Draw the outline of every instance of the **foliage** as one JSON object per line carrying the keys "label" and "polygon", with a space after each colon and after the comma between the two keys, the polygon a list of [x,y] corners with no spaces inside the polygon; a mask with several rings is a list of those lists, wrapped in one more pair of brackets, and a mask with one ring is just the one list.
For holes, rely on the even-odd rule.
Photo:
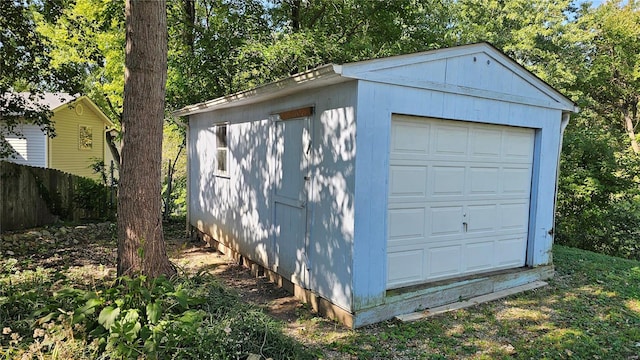
{"label": "foliage", "polygon": [[557,230],[558,234],[556,239],[558,243],[618,256],[640,259],[640,245],[636,240],[640,233],[637,225],[640,221],[640,211],[638,199],[640,192],[637,186],[635,175],[640,168],[640,159],[634,156],[619,156],[615,149],[621,147],[617,139],[606,131],[585,128],[576,123],[565,135],[564,155],[561,162],[561,176],[559,186]]}
{"label": "foliage", "polygon": [[[184,216],[186,213],[186,182],[187,178],[186,169],[186,148],[185,133],[186,129],[184,125],[176,121],[166,121],[163,130],[163,145],[162,155],[163,161],[162,177],[163,181],[162,186],[162,198],[164,203],[164,209],[169,212],[163,215],[165,219],[173,216]],[[169,187],[169,181],[171,181],[171,187]],[[169,190],[172,193],[168,194]],[[169,201],[168,205],[165,203]]]}
{"label": "foliage", "polygon": [[583,46],[586,59],[577,69],[575,79],[569,90],[574,95],[582,109],[581,113],[572,119],[572,123],[565,134],[559,186],[557,220],[557,243],[629,258],[640,259],[640,247],[636,241],[640,219],[640,179],[637,175],[640,168],[640,159],[634,149],[634,129],[638,122],[637,103],[640,98],[640,50],[637,39],[640,34],[640,9],[637,2],[627,2],[611,1],[595,9],[584,9],[577,23],[578,27],[592,36]]}
{"label": "foliage", "polygon": [[583,88],[591,101],[587,105],[594,109],[604,118],[613,123],[622,130],[625,130],[623,117],[626,113],[633,121],[634,128],[640,120],[638,112],[638,107],[640,100],[640,40],[640,4],[636,1],[609,1],[579,19],[580,24],[591,31],[594,35],[588,50],[589,60],[587,66],[587,72],[576,80],[578,86]]}
{"label": "foliage", "polygon": [[36,31],[35,16],[55,17],[57,13],[57,8],[43,5],[40,1],[0,1],[0,62],[0,117],[4,129],[0,133],[0,159],[12,155],[14,151],[5,139],[5,135],[23,135],[18,125],[23,121],[37,125],[50,136],[54,136],[55,132],[50,120],[51,113],[48,107],[39,103],[45,91],[64,89],[70,91],[77,88],[73,70],[65,66],[56,69],[52,67],[47,42]]}
{"label": "foliage", "polygon": [[116,197],[113,188],[109,187],[104,183],[100,183],[92,179],[88,178],[79,177],[74,194],[74,200],[78,208],[84,210],[84,217],[90,219],[114,219],[116,208]]}
{"label": "foliage", "polygon": [[81,75],[79,92],[88,95],[119,128],[122,109],[122,96],[124,84],[124,3],[120,1],[102,0],[76,0],[61,2],[59,13],[53,18],[42,15],[36,17],[37,32],[47,40],[51,47],[49,54],[52,68],[57,69],[73,68]]}
{"label": "foliage", "polygon": [[237,358],[253,353],[280,359],[304,359],[312,357],[296,343],[282,334],[281,325],[257,309],[241,302],[237,296],[217,283],[210,275],[200,274],[193,277],[170,280],[162,277],[151,280],[144,277],[119,279],[112,281],[106,278],[88,286],[51,269],[21,270],[17,260],[11,259],[0,262],[0,319],[4,328],[0,340],[0,354],[5,357],[33,356],[63,359],[69,358],[84,359],[104,358],[135,359],[143,358],[156,359],[191,359],[200,358],[223,359]]}
{"label": "foliage", "polygon": [[[84,268],[42,268],[32,263],[33,254],[20,257],[3,257],[0,261],[0,358],[102,359],[123,358],[122,353],[144,351],[145,340],[158,345],[156,354],[145,353],[137,358],[204,358],[225,359],[242,358],[251,352],[275,359],[309,359],[321,354],[313,354],[282,333],[283,324],[276,322],[215,281],[214,277],[203,273],[173,280],[159,279],[150,283],[143,278],[113,280],[110,276],[94,277]],[[553,251],[557,274],[546,287],[411,323],[388,321],[353,331],[344,329],[329,320],[312,317],[297,320],[295,333],[300,338],[320,346],[325,358],[392,359],[446,359],[450,358],[511,359],[545,358],[550,359],[633,359],[638,353],[640,333],[640,262],[627,260],[557,245]],[[159,344],[152,337],[141,333],[145,326],[155,328],[166,321]],[[140,324],[136,339],[114,338],[130,322],[134,330]],[[201,316],[197,330],[181,318],[185,313]],[[104,327],[111,321],[123,324],[110,332]],[[137,320],[125,319],[125,313],[138,313]]]}
{"label": "foliage", "polygon": [[[266,16],[263,0],[195,0],[171,2],[168,9],[169,25],[169,49],[168,60],[169,64],[167,90],[167,109],[175,109],[190,104],[206,100],[244,89],[252,84],[239,84],[235,79],[241,67],[240,60],[242,47],[248,42],[269,37],[270,30]],[[185,4],[193,2],[193,17],[188,16]]]}

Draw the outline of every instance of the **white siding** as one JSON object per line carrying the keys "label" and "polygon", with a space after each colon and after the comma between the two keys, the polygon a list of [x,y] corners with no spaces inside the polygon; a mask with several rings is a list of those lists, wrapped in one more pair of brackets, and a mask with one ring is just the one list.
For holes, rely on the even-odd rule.
{"label": "white siding", "polygon": [[5,137],[8,142],[16,151],[15,156],[6,160],[14,163],[39,167],[46,167],[46,135],[37,125],[25,124],[18,127],[23,136],[19,137],[15,135],[5,135]]}
{"label": "white siding", "polygon": [[[356,81],[305,92],[281,99],[248,106],[190,115],[189,128],[190,189],[189,214],[191,224],[215,237],[259,263],[271,269],[277,269],[281,260],[277,256],[288,244],[276,244],[274,234],[277,225],[273,221],[276,211],[273,198],[277,167],[274,146],[278,138],[272,114],[280,112],[315,105],[311,123],[312,143],[309,165],[308,203],[307,207],[309,242],[304,246],[294,250],[296,266],[308,268],[308,277],[290,280],[310,289],[344,309],[350,310],[352,302],[352,252],[354,236],[354,202],[355,110]],[[229,176],[214,176],[214,154],[215,135],[211,130],[216,122],[229,122],[228,142],[230,151]]]}

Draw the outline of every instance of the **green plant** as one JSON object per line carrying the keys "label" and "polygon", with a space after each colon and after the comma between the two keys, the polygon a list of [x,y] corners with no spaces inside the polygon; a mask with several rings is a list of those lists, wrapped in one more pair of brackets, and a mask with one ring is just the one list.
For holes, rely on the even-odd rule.
{"label": "green plant", "polygon": [[237,358],[253,353],[280,359],[299,359],[312,358],[311,354],[281,332],[281,324],[271,319],[260,310],[239,301],[238,297],[221,286],[211,276],[199,274],[189,279],[169,280],[165,278],[149,279],[143,276],[132,278],[119,278],[111,286],[85,290],[67,287],[56,292],[51,300],[32,313],[34,328],[45,330],[48,343],[37,348],[52,354],[67,343],[61,340],[71,338],[87,346],[87,353],[103,354],[105,358],[132,359],[162,359],[166,358],[183,359],[205,358],[222,359]]}
{"label": "green plant", "polygon": [[[99,351],[108,353],[119,358],[134,359],[143,354],[150,358],[157,358],[162,339],[165,334],[165,328],[172,322],[180,322],[183,327],[196,326],[204,315],[191,307],[202,302],[200,298],[190,296],[182,286],[164,278],[151,279],[141,276],[134,278],[123,277],[119,279],[109,288],[86,291],[75,289],[65,289],[55,294],[56,303],[53,311],[40,319],[39,323],[46,323],[59,314],[70,316],[72,326],[79,326],[89,342],[97,344]],[[66,305],[72,304],[76,305],[72,313],[60,309]]]}
{"label": "green plant", "polygon": [[115,201],[112,201],[112,195],[109,188],[89,178],[80,178],[79,176],[74,195],[74,200],[78,207],[85,211],[85,217],[96,219],[107,219],[111,220],[115,218],[115,214],[116,206]]}
{"label": "green plant", "polygon": [[64,208],[61,193],[55,189],[50,190],[44,182],[39,176],[34,173],[32,173],[40,196],[44,201],[48,209],[51,214],[59,216],[63,219],[67,219],[71,212],[70,208]]}
{"label": "green plant", "polygon": [[640,232],[637,225],[640,221],[640,194],[638,190],[638,179],[636,175],[640,169],[640,163],[637,157],[626,154],[616,154],[616,147],[620,147],[615,138],[602,130],[585,128],[584,123],[569,128],[566,134],[561,165],[556,222],[556,243],[611,255],[640,260],[640,246],[636,240]]}

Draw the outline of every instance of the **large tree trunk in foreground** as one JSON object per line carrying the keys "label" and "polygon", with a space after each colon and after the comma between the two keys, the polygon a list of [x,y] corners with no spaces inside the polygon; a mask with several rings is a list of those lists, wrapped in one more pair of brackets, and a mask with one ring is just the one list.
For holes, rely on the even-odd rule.
{"label": "large tree trunk in foreground", "polygon": [[124,102],[123,106],[121,168],[118,201],[118,275],[133,275],[142,274],[152,277],[163,275],[173,276],[176,270],[167,257],[163,235],[161,211],[161,161],[162,129],[164,114],[165,85],[167,74],[167,43],[166,2],[162,0],[126,0],[126,44]]}

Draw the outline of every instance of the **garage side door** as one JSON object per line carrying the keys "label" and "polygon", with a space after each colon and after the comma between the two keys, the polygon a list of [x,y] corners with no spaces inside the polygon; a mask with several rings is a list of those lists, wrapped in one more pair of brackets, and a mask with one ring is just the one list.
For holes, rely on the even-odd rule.
{"label": "garage side door", "polygon": [[519,267],[525,265],[534,141],[534,129],[394,115],[391,126],[390,166],[389,171],[387,289],[497,270]]}

